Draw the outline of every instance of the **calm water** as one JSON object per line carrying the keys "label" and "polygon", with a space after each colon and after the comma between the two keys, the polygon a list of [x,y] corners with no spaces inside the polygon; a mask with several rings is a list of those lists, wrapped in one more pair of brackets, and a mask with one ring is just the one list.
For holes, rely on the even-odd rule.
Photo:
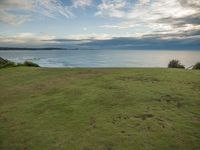
{"label": "calm water", "polygon": [[26,60],[29,60],[39,64],[40,66],[45,67],[166,67],[170,59],[177,59],[181,61],[186,67],[190,66],[199,61],[200,61],[200,51],[167,51],[137,50],[64,50],[42,51],[25,51],[0,51],[0,56],[4,58],[9,59],[16,62],[22,62]]}

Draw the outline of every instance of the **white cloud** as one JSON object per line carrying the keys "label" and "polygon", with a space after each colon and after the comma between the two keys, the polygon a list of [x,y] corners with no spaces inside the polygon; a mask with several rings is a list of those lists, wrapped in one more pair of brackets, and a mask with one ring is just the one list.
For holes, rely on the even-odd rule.
{"label": "white cloud", "polygon": [[102,0],[102,3],[97,6],[97,10],[99,10],[94,14],[97,16],[105,16],[114,17],[121,18],[125,16],[125,12],[121,9],[124,8],[127,4],[127,2],[123,0]]}
{"label": "white cloud", "polygon": [[[5,45],[15,44],[22,45],[37,45],[61,43],[60,42],[59,40],[53,40],[51,39],[56,39],[56,36],[50,35],[46,33],[41,33],[37,34],[29,32],[23,32],[25,33],[7,34],[1,34],[0,37],[0,44]],[[114,35],[103,33],[90,33],[86,34],[78,34],[68,35],[63,39],[76,40],[82,40],[88,42],[86,41],[95,40],[101,40],[110,39],[114,37]]]}
{"label": "white cloud", "polygon": [[[95,15],[111,17],[115,18],[119,18],[120,20],[124,19],[120,23],[114,24],[107,24],[99,26],[102,28],[126,29],[130,28],[134,28],[134,30],[138,30],[136,29],[139,28],[147,29],[152,32],[163,31],[167,31],[176,33],[177,31],[181,31],[186,32],[185,28],[189,30],[199,28],[200,31],[199,25],[195,24],[190,24],[188,29],[184,27],[189,25],[177,26],[173,26],[175,25],[171,22],[166,22],[157,21],[164,18],[172,18],[176,19],[197,15],[195,14],[200,14],[200,3],[196,3],[200,1],[198,0],[193,0],[189,1],[183,0],[156,0],[152,1],[148,0],[139,0],[135,3],[133,2],[130,4],[128,0],[127,1],[123,1],[124,3],[119,6],[117,5],[120,0],[118,1],[112,1],[102,0],[102,3],[98,6],[98,10]],[[142,31],[146,33],[146,30]],[[128,7],[128,6],[132,6],[133,7]],[[197,16],[200,18],[200,15]]]}
{"label": "white cloud", "polygon": [[67,18],[68,18],[73,15],[68,6],[66,6],[59,0],[34,0],[32,4],[33,4],[34,11],[33,9],[33,11],[37,13],[38,12],[43,15],[46,16],[50,17],[54,17],[56,15],[61,15],[66,17]]}
{"label": "white cloud", "polygon": [[18,25],[23,23],[27,21],[28,20],[30,20],[30,17],[27,15],[15,15],[11,13],[9,13],[3,10],[0,10],[0,21],[8,24],[14,25]]}
{"label": "white cloud", "polygon": [[[25,11],[33,9],[32,8],[32,4],[26,0],[20,0],[22,1],[14,0],[1,0],[0,3],[0,22],[2,22],[13,25],[17,25],[23,23],[28,20],[30,20],[29,14],[28,16],[26,13],[22,13],[21,10]],[[20,12],[17,13],[11,10],[16,9],[20,11]]]}
{"label": "white cloud", "polygon": [[1,0],[0,3],[0,9],[14,8],[27,9],[31,9],[32,7],[32,3],[31,5],[30,1],[26,0]]}
{"label": "white cloud", "polygon": [[102,0],[102,3],[97,6],[98,11],[94,14],[96,15],[114,17],[120,17],[124,19],[131,19],[144,20],[148,20],[161,18],[166,17],[182,17],[184,16],[193,14],[197,12],[197,10],[188,7],[188,8],[183,7],[179,1],[180,0],[157,0],[150,2],[150,0],[139,0],[136,4],[136,2],[129,3],[128,0],[114,0],[116,1],[110,0],[112,1],[106,0]]}
{"label": "white cloud", "polygon": [[19,0],[1,0],[0,3],[0,22],[6,23],[8,24],[17,25],[25,22],[29,20],[30,20],[30,18],[38,17],[38,15],[40,15],[50,17],[55,17],[59,15],[64,16],[67,18],[73,16],[72,11],[71,13],[70,7],[64,5],[61,0]]}
{"label": "white cloud", "polygon": [[30,20],[30,18],[36,18],[40,16],[44,16],[53,18],[57,18],[59,16],[63,16],[67,18],[74,16],[72,12],[73,8],[79,8],[79,7],[83,8],[91,5],[93,0],[71,0],[73,4],[69,5],[65,5],[61,0],[0,0],[0,22],[1,22],[13,25],[18,25]]}
{"label": "white cloud", "polygon": [[72,0],[73,6],[74,7],[76,8],[80,7],[85,8],[83,7],[90,6],[92,4],[92,0]]}
{"label": "white cloud", "polygon": [[114,36],[113,35],[105,33],[91,33],[89,34],[78,34],[70,35],[66,36],[66,39],[83,40],[99,40],[110,39]]}
{"label": "white cloud", "polygon": [[[46,42],[43,40],[49,40],[55,38],[55,36],[50,35],[46,33],[42,33],[38,34],[26,32],[24,33],[8,34],[1,34],[0,36],[0,40],[1,44],[6,44],[7,42],[7,44],[11,43],[12,45],[12,43],[19,44],[28,44],[26,43],[35,44],[43,44]],[[50,42],[54,42],[56,41],[52,41]],[[49,41],[48,42],[49,44]]]}
{"label": "white cloud", "polygon": [[149,0],[140,0],[140,3],[143,4],[147,4],[151,1]]}

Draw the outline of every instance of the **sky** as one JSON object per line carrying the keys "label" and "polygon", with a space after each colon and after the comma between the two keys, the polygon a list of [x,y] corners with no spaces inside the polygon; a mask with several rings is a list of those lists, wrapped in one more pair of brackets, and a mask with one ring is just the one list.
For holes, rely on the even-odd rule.
{"label": "sky", "polygon": [[47,46],[83,48],[110,48],[145,49],[196,49],[200,50],[200,0],[0,0],[0,46],[21,47],[42,47]]}

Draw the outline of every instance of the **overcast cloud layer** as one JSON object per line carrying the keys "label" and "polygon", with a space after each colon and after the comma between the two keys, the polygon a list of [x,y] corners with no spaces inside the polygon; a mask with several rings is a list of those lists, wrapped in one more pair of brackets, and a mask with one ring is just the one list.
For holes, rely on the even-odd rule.
{"label": "overcast cloud layer", "polygon": [[[0,42],[1,46],[56,46],[93,47],[101,47],[101,45],[111,47],[120,39],[121,47],[136,48],[146,49],[150,47],[155,48],[155,42],[158,49],[187,47],[189,49],[200,49],[200,0],[19,0],[0,0]],[[137,44],[144,45],[139,47],[138,48]],[[163,46],[159,46],[159,41]]]}

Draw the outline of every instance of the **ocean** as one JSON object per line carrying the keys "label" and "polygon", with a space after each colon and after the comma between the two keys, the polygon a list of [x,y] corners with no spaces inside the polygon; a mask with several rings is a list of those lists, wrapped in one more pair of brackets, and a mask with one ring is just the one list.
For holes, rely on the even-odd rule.
{"label": "ocean", "polygon": [[196,62],[200,62],[200,51],[172,50],[10,50],[8,51],[3,49],[0,53],[0,57],[11,60],[17,62],[23,62],[27,60],[34,62],[38,64],[42,67],[167,67],[169,61],[173,59],[177,59],[181,61],[181,63],[188,67],[196,63]]}

